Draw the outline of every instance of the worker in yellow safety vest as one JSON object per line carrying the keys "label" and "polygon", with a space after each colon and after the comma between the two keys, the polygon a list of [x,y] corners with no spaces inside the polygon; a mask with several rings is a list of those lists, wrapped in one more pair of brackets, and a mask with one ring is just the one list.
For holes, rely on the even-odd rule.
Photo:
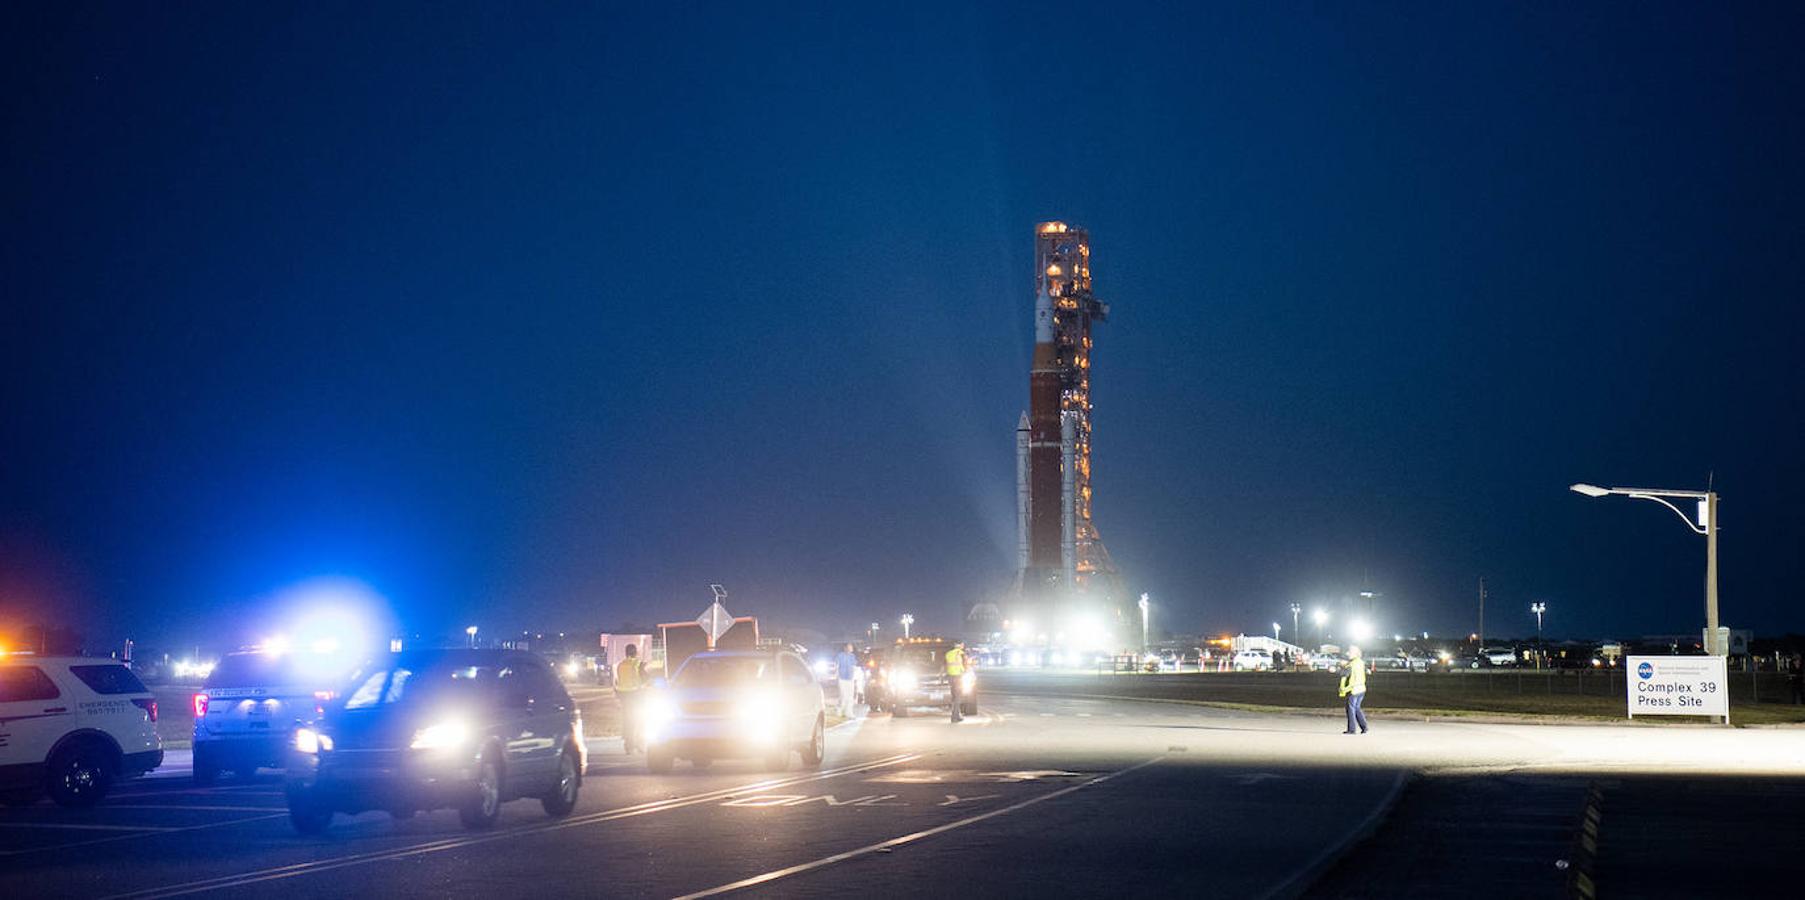
{"label": "worker in yellow safety vest", "polygon": [[640,735],[641,700],[646,684],[645,672],[643,662],[639,659],[636,645],[628,644],[625,651],[626,656],[616,667],[614,677],[614,689],[619,702],[624,752],[628,754],[643,751],[643,742]]}
{"label": "worker in yellow safety vest", "polygon": [[1347,727],[1343,734],[1355,734],[1358,725],[1358,733],[1365,734],[1368,729],[1368,724],[1362,708],[1363,699],[1366,692],[1367,663],[1363,660],[1360,648],[1352,646],[1349,651],[1349,657],[1344,666],[1345,672],[1340,680],[1340,695],[1347,700]]}
{"label": "worker in yellow safety vest", "polygon": [[951,705],[951,723],[958,723],[962,721],[961,707],[963,700],[962,682],[966,667],[963,641],[955,641],[954,645],[945,653],[945,669],[949,684]]}

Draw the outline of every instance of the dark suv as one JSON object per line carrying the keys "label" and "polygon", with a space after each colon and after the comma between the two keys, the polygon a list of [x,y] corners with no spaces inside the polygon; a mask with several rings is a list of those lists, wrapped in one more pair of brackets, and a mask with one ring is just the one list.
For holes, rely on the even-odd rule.
{"label": "dark suv", "polygon": [[286,792],[292,825],[303,834],[323,831],[334,813],[382,809],[401,819],[423,809],[456,807],[465,826],[476,830],[493,825],[505,800],[539,798],[547,814],[561,818],[575,807],[587,758],[579,713],[559,679],[539,657],[518,651],[449,649],[405,652],[384,657],[357,672],[317,722],[296,730],[289,763]]}

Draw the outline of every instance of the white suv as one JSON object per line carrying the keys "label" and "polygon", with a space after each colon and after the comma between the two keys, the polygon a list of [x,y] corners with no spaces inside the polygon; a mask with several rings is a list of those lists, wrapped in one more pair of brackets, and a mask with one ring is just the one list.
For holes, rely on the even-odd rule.
{"label": "white suv", "polygon": [[1265,652],[1249,650],[1244,650],[1235,653],[1231,663],[1234,671],[1266,671],[1272,669],[1272,658],[1270,654]]}
{"label": "white suv", "polygon": [[98,802],[115,780],[141,775],[162,765],[163,752],[156,728],[157,700],[126,666],[111,658],[0,656],[0,803],[17,806],[34,802],[46,790],[59,805],[86,806]]}

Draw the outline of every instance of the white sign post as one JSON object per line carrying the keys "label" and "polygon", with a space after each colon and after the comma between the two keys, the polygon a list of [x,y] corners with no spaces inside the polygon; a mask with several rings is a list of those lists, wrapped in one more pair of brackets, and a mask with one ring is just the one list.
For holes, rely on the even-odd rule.
{"label": "white sign post", "polygon": [[1626,664],[1628,713],[1631,718],[1637,715],[1692,715],[1721,716],[1728,725],[1727,673],[1725,656],[1629,656]]}

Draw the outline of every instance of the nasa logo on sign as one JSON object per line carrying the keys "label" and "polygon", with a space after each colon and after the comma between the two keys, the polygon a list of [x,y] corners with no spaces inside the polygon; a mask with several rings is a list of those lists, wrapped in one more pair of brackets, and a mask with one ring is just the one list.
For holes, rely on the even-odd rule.
{"label": "nasa logo on sign", "polygon": [[1648,679],[1652,677],[1654,671],[1651,663],[1644,661],[1638,667],[1637,671],[1640,678],[1644,679]]}

